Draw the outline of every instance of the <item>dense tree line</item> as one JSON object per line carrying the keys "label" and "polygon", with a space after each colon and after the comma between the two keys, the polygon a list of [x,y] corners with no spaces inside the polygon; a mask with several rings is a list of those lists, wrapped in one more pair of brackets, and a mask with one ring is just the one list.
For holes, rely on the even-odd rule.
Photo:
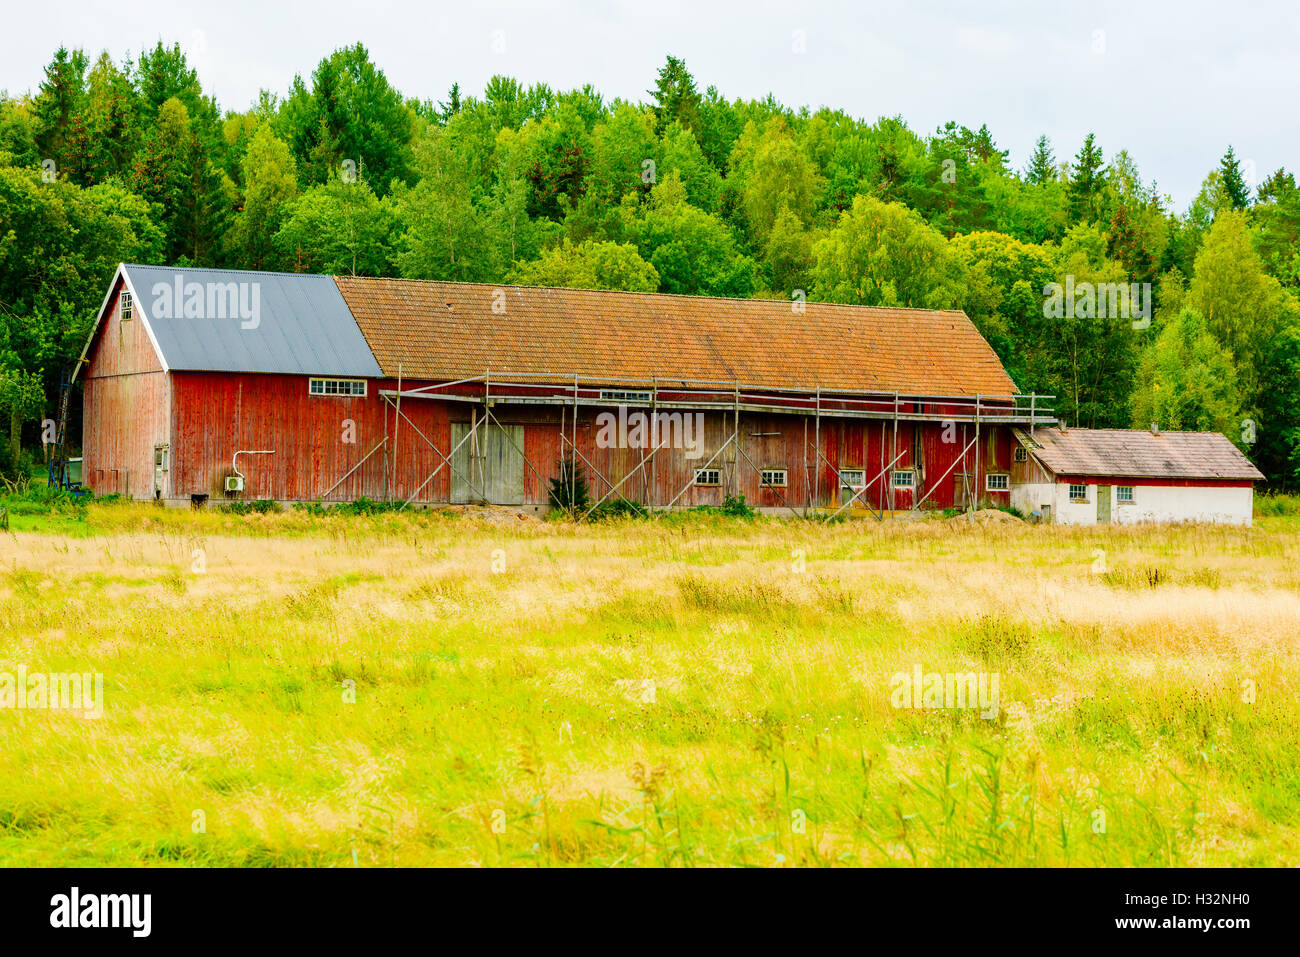
{"label": "dense tree line", "polygon": [[[1070,157],[1041,137],[1023,169],[1014,169],[989,130],[950,123],[924,136],[895,116],[868,122],[834,109],[791,109],[773,100],[728,100],[712,86],[701,93],[683,61],[669,57],[643,102],[607,101],[591,86],[565,92],[495,76],[478,98],[453,85],[443,101],[405,99],[359,45],[333,52],[282,96],[266,91],[246,112],[220,110],[179,48],[160,43],[131,61],[59,49],[36,90],[20,97],[0,96],[0,406],[10,415],[12,460],[21,422],[50,412],[59,373],[78,353],[117,261],[653,291],[964,309],[988,338],[1022,390],[1056,394],[1059,415],[1078,426],[1220,430],[1242,446],[1279,488],[1300,485],[1300,196],[1293,174],[1281,168],[1256,185],[1230,147],[1189,208],[1178,212],[1123,149],[1107,155],[1091,133]],[[1138,292],[1127,311],[1115,309],[1115,290]]]}

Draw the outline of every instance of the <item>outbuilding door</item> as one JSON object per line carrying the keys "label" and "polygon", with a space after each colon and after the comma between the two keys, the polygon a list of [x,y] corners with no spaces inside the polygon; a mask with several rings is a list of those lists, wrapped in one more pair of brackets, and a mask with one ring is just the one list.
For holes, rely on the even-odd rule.
{"label": "outbuilding door", "polygon": [[523,425],[500,425],[493,421],[485,425],[480,421],[476,435],[461,444],[472,427],[470,423],[450,423],[451,446],[457,450],[452,456],[451,501],[458,504],[486,501],[491,504],[518,505],[523,504]]}
{"label": "outbuilding door", "polygon": [[1109,523],[1111,519],[1111,487],[1107,485],[1097,485],[1097,523],[1102,524]]}

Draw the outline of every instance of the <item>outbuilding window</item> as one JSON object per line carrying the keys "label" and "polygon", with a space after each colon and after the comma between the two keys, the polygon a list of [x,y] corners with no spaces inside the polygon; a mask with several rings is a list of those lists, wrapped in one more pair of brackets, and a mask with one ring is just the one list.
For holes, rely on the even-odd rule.
{"label": "outbuilding window", "polygon": [[1131,504],[1134,500],[1134,487],[1128,486],[1117,486],[1116,493],[1117,502],[1121,504]]}
{"label": "outbuilding window", "polygon": [[366,396],[366,381],[362,379],[311,378],[309,385],[309,394],[315,396]]}
{"label": "outbuilding window", "polygon": [[787,486],[787,470],[783,469],[763,469],[761,472],[761,479],[764,486],[783,488]]}
{"label": "outbuilding window", "polygon": [[892,484],[894,488],[914,488],[916,483],[916,473],[912,470],[897,470],[892,473]]}
{"label": "outbuilding window", "polygon": [[1069,485],[1069,500],[1072,502],[1086,502],[1088,499],[1087,488],[1087,484],[1072,484]]}
{"label": "outbuilding window", "polygon": [[720,469],[710,468],[708,469],[701,469],[696,471],[695,484],[701,486],[716,486],[720,485]]}
{"label": "outbuilding window", "polygon": [[1013,457],[1015,462],[1026,462],[1028,459],[1028,453],[1026,448],[1022,446],[1017,446],[1014,450]]}
{"label": "outbuilding window", "polygon": [[130,292],[125,290],[121,293],[120,300],[120,319],[124,321],[133,319],[133,300]]}
{"label": "outbuilding window", "polygon": [[845,488],[856,489],[864,487],[865,483],[865,474],[864,470],[856,469],[841,469],[838,474],[840,487]]}
{"label": "outbuilding window", "polygon": [[1005,491],[1009,490],[1009,475],[1006,473],[990,473],[986,475],[986,491]]}

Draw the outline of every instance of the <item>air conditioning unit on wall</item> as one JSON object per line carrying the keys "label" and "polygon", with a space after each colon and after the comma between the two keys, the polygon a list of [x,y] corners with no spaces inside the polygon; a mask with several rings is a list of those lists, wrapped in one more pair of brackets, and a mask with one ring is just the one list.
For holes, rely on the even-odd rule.
{"label": "air conditioning unit on wall", "polygon": [[242,492],[244,489],[244,477],[241,475],[230,475],[225,478],[225,492]]}

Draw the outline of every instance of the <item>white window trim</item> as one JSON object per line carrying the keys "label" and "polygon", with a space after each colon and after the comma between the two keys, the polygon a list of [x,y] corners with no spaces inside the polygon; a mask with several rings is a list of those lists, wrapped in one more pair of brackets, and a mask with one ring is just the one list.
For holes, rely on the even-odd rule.
{"label": "white window trim", "polygon": [[[720,469],[711,468],[705,469],[697,469],[695,475],[695,485],[703,487],[717,487],[721,485],[721,478]],[[701,479],[702,475],[711,474],[715,477],[712,481],[706,481]]]}
{"label": "white window trim", "polygon": [[[786,488],[788,481],[788,470],[783,468],[766,468],[760,470],[760,477],[763,487],[782,488]],[[774,475],[779,476],[779,481],[769,481],[767,475]]]}
{"label": "white window trim", "polygon": [[[838,482],[840,488],[860,489],[865,487],[865,469],[839,469],[837,475]],[[861,476],[861,480],[855,484],[850,482],[844,477],[847,475],[856,475]]]}
{"label": "white window trim", "polygon": [[[995,472],[993,473],[986,473],[986,491],[1010,491],[1010,477],[1009,473],[1001,472]],[[1000,486],[995,486],[991,484],[994,478],[999,478],[1005,480],[1005,484]]]}
{"label": "white window trim", "polygon": [[[336,377],[309,377],[308,394],[313,397],[334,398],[365,398],[368,394],[368,385],[367,380],[363,379]],[[338,383],[360,384],[361,392],[326,392],[324,384],[329,382]],[[314,387],[318,383],[322,383],[321,391],[317,391]]]}
{"label": "white window trim", "polygon": [[[1135,486],[1116,486],[1116,500],[1117,504],[1126,506],[1134,504],[1135,500]],[[1129,492],[1129,498],[1122,498],[1121,491],[1125,489]]]}
{"label": "white window trim", "polygon": [[129,290],[124,290],[120,293],[119,306],[119,317],[121,321],[129,321],[133,319],[133,311],[134,301]]}
{"label": "white window trim", "polygon": [[[915,469],[898,469],[891,471],[891,487],[898,489],[915,489],[917,486],[917,473]],[[899,476],[910,476],[910,481],[903,483],[898,482]]]}
{"label": "white window trim", "polygon": [[[1067,493],[1068,501],[1075,503],[1085,503],[1090,501],[1088,490],[1089,486],[1085,483],[1067,483]],[[1073,493],[1074,487],[1080,487],[1084,490],[1082,497],[1076,498]]]}

